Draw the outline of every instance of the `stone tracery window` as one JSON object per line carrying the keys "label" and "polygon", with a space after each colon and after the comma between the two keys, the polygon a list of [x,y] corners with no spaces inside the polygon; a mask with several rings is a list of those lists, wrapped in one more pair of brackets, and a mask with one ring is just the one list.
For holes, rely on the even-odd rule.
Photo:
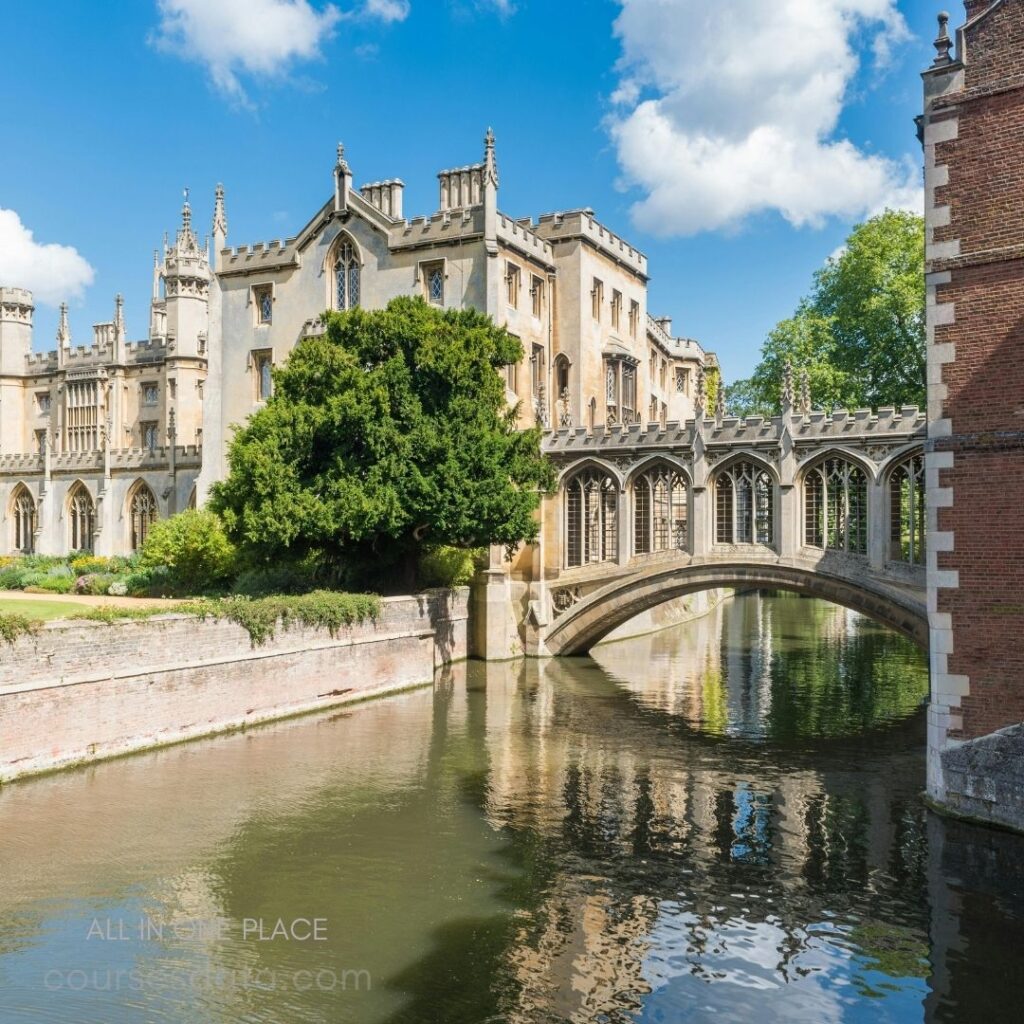
{"label": "stone tracery window", "polygon": [[335,256],[333,264],[334,298],[335,309],[348,310],[360,305],[360,265],[356,251],[348,237],[343,235],[336,244]]}
{"label": "stone tracery window", "polygon": [[756,544],[772,545],[774,541],[774,482],[768,471],[750,461],[740,461],[731,464],[718,475],[715,482],[716,542],[728,544]]}
{"label": "stone tracery window", "polygon": [[924,454],[919,452],[899,464],[892,472],[889,479],[890,495],[890,560],[921,566],[925,565],[926,547]]}
{"label": "stone tracery window", "polygon": [[34,543],[36,527],[36,505],[30,493],[23,485],[19,485],[13,496],[12,505],[13,531],[13,550],[22,554],[32,554],[34,550]]}
{"label": "stone tracery window", "polygon": [[75,485],[71,492],[68,503],[70,550],[92,552],[94,545],[95,523],[95,507],[92,497],[81,483]]}
{"label": "stone tracery window", "polygon": [[667,550],[686,550],[688,546],[688,491],[686,479],[678,470],[668,464],[658,463],[642,471],[633,481],[634,553],[638,555]]}
{"label": "stone tracery window", "polygon": [[867,477],[861,467],[845,458],[833,457],[820,462],[807,472],[804,482],[805,545],[867,555]]}
{"label": "stone tracery window", "polygon": [[618,550],[618,487],[610,475],[596,468],[586,468],[573,475],[564,487],[565,537],[565,563],[568,568],[617,559]]}
{"label": "stone tracery window", "polygon": [[130,542],[132,551],[140,550],[145,541],[151,527],[156,521],[158,517],[158,508],[155,496],[148,486],[140,483],[132,496],[129,509],[130,527]]}

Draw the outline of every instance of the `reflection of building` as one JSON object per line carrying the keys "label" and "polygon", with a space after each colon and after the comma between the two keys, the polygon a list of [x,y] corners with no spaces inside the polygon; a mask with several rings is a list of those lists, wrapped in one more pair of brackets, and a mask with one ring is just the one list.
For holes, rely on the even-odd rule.
{"label": "reflection of building", "polygon": [[[488,132],[482,162],[440,172],[438,209],[428,217],[407,218],[403,211],[404,184],[396,179],[355,187],[352,172],[339,145],[331,195],[295,237],[228,249],[224,190],[217,188],[210,250],[193,233],[188,202],[175,243],[157,257],[148,340],[129,344],[119,299],[113,323],[97,326],[91,349],[72,349],[64,318],[55,353],[32,355],[32,297],[17,288],[0,289],[0,510],[6,519],[0,550],[55,552],[80,547],[111,554],[131,549],[144,531],[138,524],[183,508],[199,475],[199,500],[224,472],[224,452],[232,430],[270,397],[273,371],[303,337],[318,332],[324,309],[379,308],[396,296],[418,296],[440,308],[472,307],[488,313],[523,342],[523,361],[505,369],[508,400],[520,405],[520,423],[553,426],[659,423],[690,418],[701,379],[718,373],[716,358],[691,339],[673,337],[671,318],[652,319],[647,310],[647,257],[582,209],[516,219],[498,210],[498,169],[493,135]],[[145,512],[134,498],[144,493]]]}

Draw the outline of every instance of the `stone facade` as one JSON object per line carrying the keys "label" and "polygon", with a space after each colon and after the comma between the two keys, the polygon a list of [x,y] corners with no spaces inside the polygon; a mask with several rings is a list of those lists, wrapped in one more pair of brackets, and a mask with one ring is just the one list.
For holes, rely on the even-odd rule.
{"label": "stone facade", "polygon": [[32,295],[14,287],[0,290],[0,553],[31,550],[52,554],[86,546],[106,555],[132,551],[143,531],[136,498],[142,493],[151,521],[205,498],[212,483],[223,477],[231,430],[264,404],[272,389],[272,372],[304,336],[320,331],[323,310],[382,306],[396,296],[419,296],[441,308],[477,307],[518,337],[524,347],[524,360],[506,371],[508,401],[518,407],[521,424],[561,427],[680,421],[692,416],[699,375],[718,373],[716,358],[691,339],[673,336],[671,318],[654,319],[647,310],[647,257],[583,209],[516,219],[498,209],[499,178],[494,136],[488,131],[482,162],[438,173],[438,210],[429,216],[404,217],[404,182],[393,178],[357,187],[342,147],[338,147],[330,195],[295,237],[228,248],[224,188],[216,188],[211,247],[198,244],[187,199],[175,242],[156,255],[148,340],[127,343],[120,298],[113,322],[96,326],[91,348],[72,349],[66,316],[62,316],[57,350],[43,356],[32,353]]}
{"label": "stone facade", "polygon": [[[994,774],[980,787],[968,766],[1006,764],[1009,745],[1024,755],[1021,731],[1010,728],[1024,721],[1024,649],[1019,642],[1024,614],[1024,536],[1019,519],[1024,500],[1024,432],[1021,428],[1024,365],[1020,357],[1024,326],[1024,7],[1022,0],[967,0],[965,24],[950,38],[947,15],[941,16],[936,61],[924,74],[924,112],[920,124],[925,160],[927,238],[929,438],[927,461],[932,698],[929,720],[929,795],[938,803],[978,817],[1024,827],[1020,798],[1009,801]],[[964,743],[984,745],[977,757],[961,749]],[[1002,729],[998,743],[980,738]]]}

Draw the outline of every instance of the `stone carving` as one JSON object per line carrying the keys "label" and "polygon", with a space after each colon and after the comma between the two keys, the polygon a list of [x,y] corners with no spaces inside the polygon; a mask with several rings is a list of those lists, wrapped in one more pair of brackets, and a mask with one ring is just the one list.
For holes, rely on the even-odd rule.
{"label": "stone carving", "polygon": [[566,611],[582,599],[582,593],[580,585],[573,587],[564,587],[555,590],[552,595],[552,602],[555,618]]}
{"label": "stone carving", "polygon": [[559,427],[572,427],[573,425],[571,410],[571,402],[569,392],[567,388],[563,388],[558,400],[559,422]]}

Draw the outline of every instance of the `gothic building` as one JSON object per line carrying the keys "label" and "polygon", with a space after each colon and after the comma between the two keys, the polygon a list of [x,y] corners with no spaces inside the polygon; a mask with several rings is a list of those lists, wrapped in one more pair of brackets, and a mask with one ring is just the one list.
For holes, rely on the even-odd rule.
{"label": "gothic building", "polygon": [[429,217],[403,217],[403,181],[394,179],[356,187],[341,145],[338,149],[331,194],[296,236],[230,248],[223,188],[216,190],[211,246],[198,243],[187,198],[175,240],[155,256],[149,334],[145,341],[127,342],[120,296],[112,323],[95,325],[92,345],[73,349],[64,307],[54,353],[33,352],[31,294],[12,286],[0,291],[0,553],[79,550],[121,555],[139,547],[151,522],[205,499],[211,484],[223,476],[231,430],[265,402],[274,388],[272,374],[301,339],[321,330],[323,311],[381,307],[396,296],[418,296],[440,308],[478,307],[520,339],[525,353],[520,364],[506,368],[507,395],[523,423],[553,426],[682,422],[693,416],[695,395],[718,362],[692,339],[673,337],[671,319],[651,317],[647,308],[647,258],[583,209],[516,219],[498,210],[499,180],[493,133],[487,132],[482,162],[439,172],[438,210]]}

